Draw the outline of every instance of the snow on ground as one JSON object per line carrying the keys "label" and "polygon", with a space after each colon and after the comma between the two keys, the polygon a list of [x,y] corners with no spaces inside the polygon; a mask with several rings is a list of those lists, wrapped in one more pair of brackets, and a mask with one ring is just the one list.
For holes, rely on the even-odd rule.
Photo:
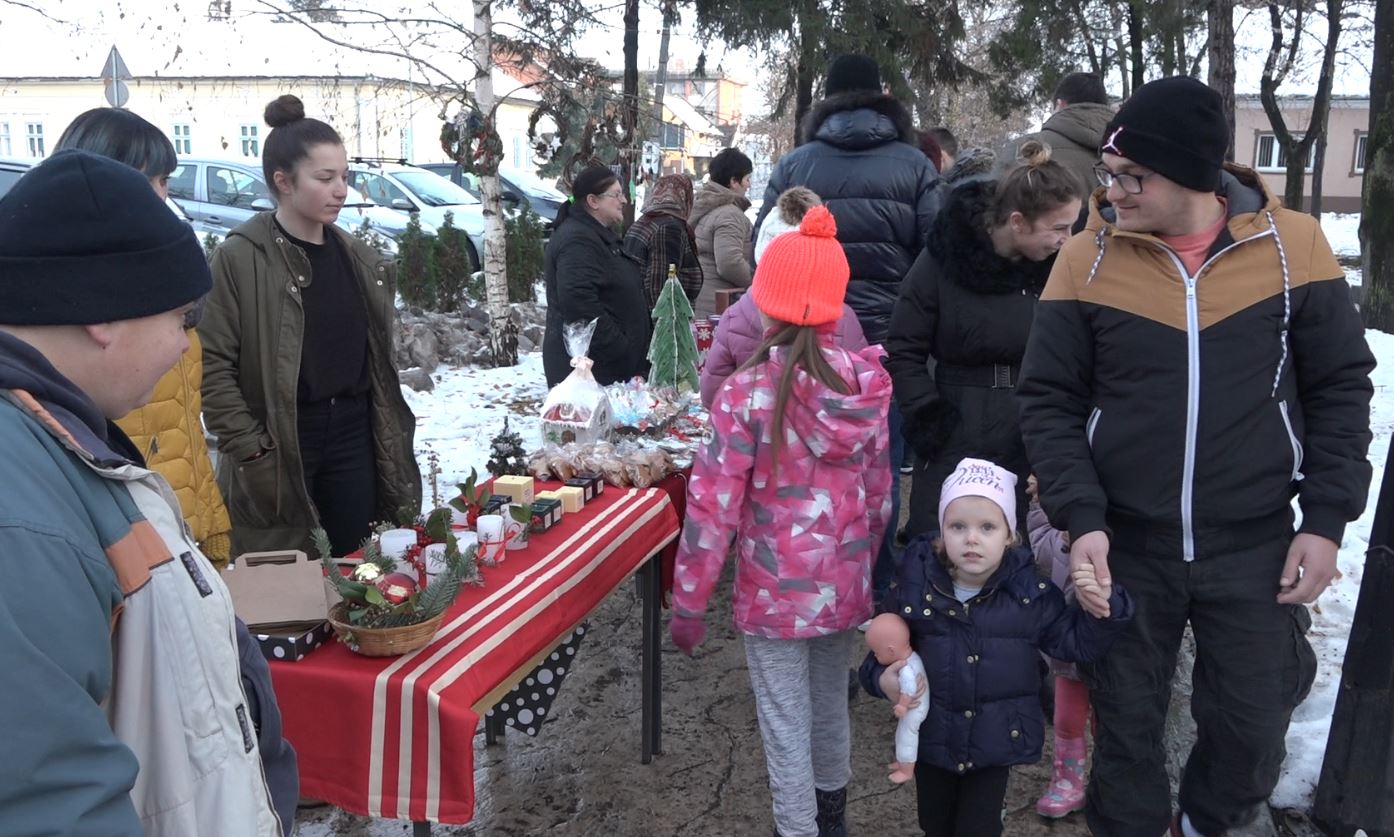
{"label": "snow on ground", "polygon": [[439,483],[442,502],[456,496],[454,486],[468,478],[472,466],[483,476],[486,472],[490,441],[503,427],[505,416],[509,421],[509,428],[521,434],[525,448],[531,451],[540,447],[540,407],[547,390],[540,351],[521,355],[518,367],[500,369],[439,367],[432,376],[436,383],[434,391],[419,393],[404,387],[403,392],[417,419],[415,446],[422,471],[426,503],[431,503],[431,486],[427,456],[431,451],[439,456],[441,473]]}
{"label": "snow on ground", "polygon": [[1281,780],[1270,800],[1276,807],[1309,810],[1313,802],[1339,686],[1342,667],[1362,576],[1379,490],[1394,429],[1394,336],[1368,329],[1367,340],[1380,365],[1373,374],[1374,390],[1371,420],[1374,437],[1369,456],[1375,471],[1365,513],[1346,529],[1338,560],[1342,576],[1312,608],[1313,625],[1309,638],[1318,658],[1317,680],[1308,698],[1295,712],[1287,738],[1288,753]]}
{"label": "snow on ground", "polygon": [[[1375,472],[1365,514],[1347,528],[1339,555],[1339,566],[1343,575],[1313,608],[1313,627],[1309,636],[1319,663],[1316,681],[1308,700],[1296,710],[1287,740],[1288,756],[1280,782],[1272,797],[1274,806],[1310,810],[1319,775],[1356,602],[1378,494],[1394,429],[1394,335],[1368,330],[1367,338],[1376,358],[1384,362],[1375,370],[1372,415],[1373,441],[1369,453]],[[426,453],[433,451],[440,457],[442,499],[453,497],[453,485],[466,479],[472,466],[484,474],[490,439],[502,428],[505,415],[530,450],[540,446],[539,411],[546,389],[540,352],[520,356],[520,366],[511,369],[439,368],[433,376],[437,385],[431,393],[403,390],[417,418],[416,446],[423,465],[424,491],[429,503],[431,486],[426,469]]]}
{"label": "snow on ground", "polygon": [[1360,253],[1360,246],[1358,230],[1361,214],[1342,214],[1322,213],[1321,226],[1334,252],[1339,256],[1359,257]]}

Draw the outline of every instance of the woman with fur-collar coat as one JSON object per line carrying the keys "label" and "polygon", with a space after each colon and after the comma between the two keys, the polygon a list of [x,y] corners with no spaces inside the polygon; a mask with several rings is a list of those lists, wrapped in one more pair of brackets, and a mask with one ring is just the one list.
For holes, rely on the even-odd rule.
{"label": "woman with fur-collar coat", "polygon": [[[910,269],[893,312],[885,345],[897,403],[904,417],[904,436],[916,453],[907,533],[912,537],[935,526],[939,487],[961,459],[972,456],[996,462],[1017,473],[1019,490],[1023,491],[1030,471],[1020,430],[1014,392],[1037,300],[1051,270],[1056,252],[1068,237],[1083,197],[1073,175],[1049,158],[1049,151],[1036,143],[1031,160],[996,180],[971,179],[952,189],[930,233],[928,244]],[[1016,526],[1025,532],[1024,511],[1028,506],[1023,492],[1017,507],[1023,512]]]}

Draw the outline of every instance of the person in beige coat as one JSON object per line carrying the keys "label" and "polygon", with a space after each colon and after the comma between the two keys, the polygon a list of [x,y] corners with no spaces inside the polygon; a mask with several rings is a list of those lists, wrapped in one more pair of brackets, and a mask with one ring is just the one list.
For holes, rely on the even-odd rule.
{"label": "person in beige coat", "polygon": [[717,290],[749,288],[752,277],[752,224],[744,213],[751,205],[746,197],[754,166],[748,157],[735,148],[725,148],[712,159],[708,178],[696,193],[689,221],[696,235],[698,255],[704,279],[703,285],[693,307],[700,318],[716,313],[715,300]]}

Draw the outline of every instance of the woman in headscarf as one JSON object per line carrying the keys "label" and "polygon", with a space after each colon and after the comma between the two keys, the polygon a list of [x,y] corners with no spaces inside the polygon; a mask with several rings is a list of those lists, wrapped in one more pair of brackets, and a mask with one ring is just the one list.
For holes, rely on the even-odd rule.
{"label": "woman in headscarf", "polygon": [[624,238],[624,250],[643,264],[644,291],[648,306],[652,309],[667,278],[670,266],[676,268],[677,277],[689,301],[695,301],[703,285],[703,273],[698,258],[695,235],[687,220],[692,209],[694,191],[691,179],[687,175],[676,174],[659,177],[648,193],[641,217],[630,226]]}

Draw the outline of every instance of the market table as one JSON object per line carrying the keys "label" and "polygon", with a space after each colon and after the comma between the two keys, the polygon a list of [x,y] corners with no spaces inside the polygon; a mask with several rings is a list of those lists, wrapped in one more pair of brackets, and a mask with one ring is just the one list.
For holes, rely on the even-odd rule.
{"label": "market table", "polygon": [[637,571],[643,601],[641,751],[644,764],[660,749],[660,657],[661,561],[650,560],[676,541],[681,521],[670,494],[683,491],[680,477],[648,489],[608,489],[546,533],[533,533],[528,549],[508,553],[500,566],[481,568],[484,586],[464,588],[428,647],[397,658],[373,658],[357,655],[338,642],[329,643],[296,662],[271,662],[272,675],[288,738],[298,752],[301,793],[358,814],[414,821],[417,834],[429,833],[429,823],[465,824],[474,812],[473,740],[481,715],[519,683],[610,593]]}

